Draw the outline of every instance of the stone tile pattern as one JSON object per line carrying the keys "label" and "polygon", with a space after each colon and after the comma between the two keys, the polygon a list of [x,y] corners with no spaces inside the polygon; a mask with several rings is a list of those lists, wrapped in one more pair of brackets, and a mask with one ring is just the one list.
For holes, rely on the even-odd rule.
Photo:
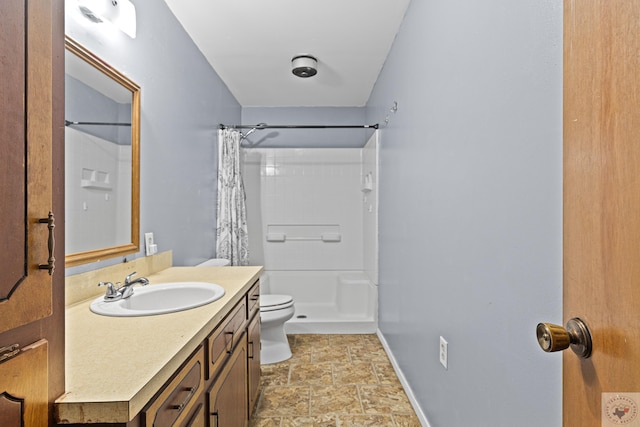
{"label": "stone tile pattern", "polygon": [[255,414],[251,421],[251,427],[354,427],[358,426],[387,427],[420,427],[420,423],[379,340],[376,335],[288,335],[293,355],[291,359],[277,364],[262,365],[260,393]]}

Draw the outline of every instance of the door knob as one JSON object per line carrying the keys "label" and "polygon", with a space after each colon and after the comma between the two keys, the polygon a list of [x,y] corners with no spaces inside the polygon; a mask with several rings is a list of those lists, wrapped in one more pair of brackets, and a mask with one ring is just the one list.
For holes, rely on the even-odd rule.
{"label": "door knob", "polygon": [[580,358],[589,358],[592,351],[592,340],[590,331],[585,322],[581,319],[576,317],[569,320],[566,325],[566,328],[559,325],[544,323],[539,323],[536,329],[536,333],[539,345],[546,352],[553,352],[565,350],[570,347]]}

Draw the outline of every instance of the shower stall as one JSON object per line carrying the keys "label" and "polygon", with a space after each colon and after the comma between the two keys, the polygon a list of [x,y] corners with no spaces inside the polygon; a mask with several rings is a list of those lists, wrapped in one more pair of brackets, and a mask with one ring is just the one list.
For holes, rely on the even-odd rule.
{"label": "shower stall", "polygon": [[294,317],[285,324],[286,333],[374,333],[377,329],[377,290],[378,276],[377,219],[378,133],[376,130],[363,148],[259,148],[245,147],[242,151],[243,177],[246,194],[250,265],[264,265],[261,293],[293,295],[296,310]]}

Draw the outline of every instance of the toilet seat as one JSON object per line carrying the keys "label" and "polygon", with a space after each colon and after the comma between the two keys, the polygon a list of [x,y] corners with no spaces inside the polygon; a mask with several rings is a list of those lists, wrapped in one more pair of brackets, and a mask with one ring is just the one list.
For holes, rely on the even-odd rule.
{"label": "toilet seat", "polygon": [[266,312],[275,311],[285,309],[293,306],[293,299],[291,296],[287,295],[262,294],[260,297],[260,312]]}

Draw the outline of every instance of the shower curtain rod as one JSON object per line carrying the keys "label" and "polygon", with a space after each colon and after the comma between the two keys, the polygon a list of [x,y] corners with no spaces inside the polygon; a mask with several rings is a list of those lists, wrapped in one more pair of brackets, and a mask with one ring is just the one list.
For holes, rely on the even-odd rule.
{"label": "shower curtain rod", "polygon": [[265,129],[318,129],[339,128],[343,129],[348,128],[369,128],[378,129],[379,125],[377,123],[372,125],[268,125],[263,123],[255,125],[230,125],[220,124],[220,129],[258,129],[256,130]]}
{"label": "shower curtain rod", "polygon": [[65,126],[84,125],[98,125],[119,126],[131,126],[131,123],[126,123],[104,122],[82,122],[65,120]]}

